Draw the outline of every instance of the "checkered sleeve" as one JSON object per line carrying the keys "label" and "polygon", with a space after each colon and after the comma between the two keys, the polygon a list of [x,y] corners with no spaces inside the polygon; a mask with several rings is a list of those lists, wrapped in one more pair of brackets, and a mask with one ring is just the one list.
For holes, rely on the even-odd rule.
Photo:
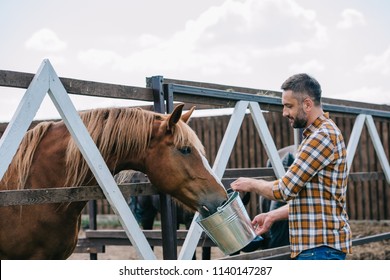
{"label": "checkered sleeve", "polygon": [[274,183],[273,188],[273,192],[275,199],[279,200],[288,201],[296,197],[301,190],[305,185],[309,181],[322,169],[333,161],[334,157],[334,145],[331,140],[331,138],[325,131],[321,130],[316,133],[312,134],[309,138],[304,140],[301,145],[296,158],[283,177]]}

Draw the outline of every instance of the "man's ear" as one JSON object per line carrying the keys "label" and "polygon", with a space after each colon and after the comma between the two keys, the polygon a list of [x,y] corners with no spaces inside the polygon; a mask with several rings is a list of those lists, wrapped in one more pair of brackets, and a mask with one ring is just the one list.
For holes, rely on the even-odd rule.
{"label": "man's ear", "polygon": [[314,105],[314,104],[313,100],[309,97],[308,97],[304,99],[303,103],[303,107],[305,111],[311,111]]}

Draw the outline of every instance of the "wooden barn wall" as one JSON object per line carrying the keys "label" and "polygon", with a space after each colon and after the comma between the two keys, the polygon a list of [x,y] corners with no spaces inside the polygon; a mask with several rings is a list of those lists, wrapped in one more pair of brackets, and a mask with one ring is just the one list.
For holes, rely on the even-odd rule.
{"label": "wooden barn wall", "polygon": [[[390,199],[390,188],[385,179],[366,127],[365,127],[359,142],[351,171],[352,173],[361,172],[372,172],[367,175],[355,176],[352,181],[351,177],[348,184],[347,203],[348,211],[350,218],[359,220],[363,219],[376,220],[390,219],[390,207],[388,203]],[[246,168],[265,167],[268,158],[259,136],[250,115],[246,115],[229,161],[227,168]],[[206,150],[206,155],[210,162],[213,163],[231,116],[220,116],[218,117],[192,118],[189,124],[194,129],[204,145]],[[277,149],[294,144],[293,131],[289,125],[288,120],[282,117],[281,112],[267,112],[265,116],[270,132],[274,139]],[[355,121],[355,116],[346,114],[330,114],[343,133],[347,144]],[[379,133],[388,159],[390,157],[390,142],[389,138],[390,120],[382,118],[374,118]],[[112,210],[106,200],[98,201],[98,214],[113,214]],[[0,124],[0,137],[4,131],[7,124]],[[250,214],[254,216],[253,209]]]}

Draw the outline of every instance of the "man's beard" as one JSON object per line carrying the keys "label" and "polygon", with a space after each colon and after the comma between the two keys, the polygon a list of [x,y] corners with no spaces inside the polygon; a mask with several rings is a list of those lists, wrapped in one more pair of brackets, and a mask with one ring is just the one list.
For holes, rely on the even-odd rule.
{"label": "man's beard", "polygon": [[296,117],[293,122],[292,127],[295,128],[305,128],[307,124],[308,119],[305,113],[302,109],[300,109]]}

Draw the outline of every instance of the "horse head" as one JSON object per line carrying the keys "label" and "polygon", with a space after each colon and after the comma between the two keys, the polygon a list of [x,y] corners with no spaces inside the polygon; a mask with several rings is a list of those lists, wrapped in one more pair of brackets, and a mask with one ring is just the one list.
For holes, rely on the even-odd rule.
{"label": "horse head", "polygon": [[[198,211],[203,215],[208,215],[215,212],[227,198],[226,192],[221,182],[214,174],[205,157],[204,147],[195,133],[187,124],[194,108],[182,115],[184,104],[175,107],[171,114],[166,115],[143,110],[139,108],[116,108],[98,109],[84,112],[81,116],[95,142],[106,161],[109,168],[115,173],[128,169],[138,170],[146,174],[153,185],[162,192],[169,194],[193,211]],[[89,169],[74,141],[72,140],[67,150],[67,172],[69,176],[65,185],[74,186],[94,183],[87,175]]]}
{"label": "horse head", "polygon": [[171,195],[177,200],[193,211],[199,211],[202,216],[207,216],[217,211],[217,208],[222,205],[227,198],[227,194],[220,180],[214,173],[205,157],[204,148],[196,134],[187,124],[188,121],[194,109],[194,107],[186,113],[182,114],[183,106],[185,105],[181,104],[175,107],[171,114],[157,118],[154,122],[150,142],[146,153],[145,164],[145,172],[153,185],[163,192]]}

